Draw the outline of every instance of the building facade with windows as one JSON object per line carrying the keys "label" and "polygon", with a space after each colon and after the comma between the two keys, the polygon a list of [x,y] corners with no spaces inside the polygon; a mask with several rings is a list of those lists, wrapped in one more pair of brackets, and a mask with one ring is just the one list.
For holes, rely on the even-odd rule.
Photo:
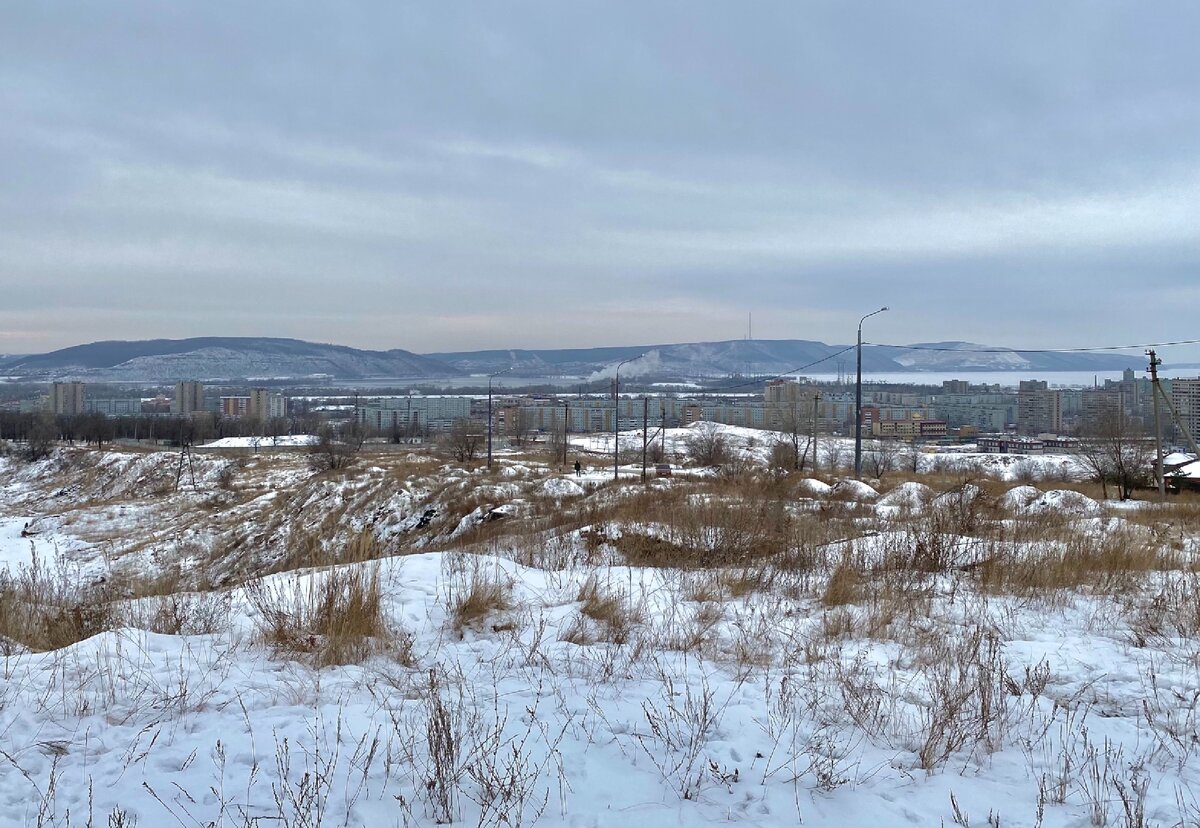
{"label": "building facade with windows", "polygon": [[258,388],[251,390],[249,398],[249,416],[262,419],[281,418],[287,416],[287,406],[285,397],[266,388]]}
{"label": "building facade with windows", "polygon": [[1017,397],[1017,419],[1018,431],[1025,435],[1036,435],[1046,433],[1058,434],[1063,428],[1063,406],[1061,392],[1057,389],[1049,389],[1046,381],[1029,380],[1020,382]]}
{"label": "building facade with windows", "polygon": [[359,423],[383,431],[401,430],[407,433],[449,431],[455,420],[471,418],[472,398],[463,396],[410,395],[412,396],[374,398],[360,401],[355,408],[355,418]]}
{"label": "building facade with windows", "polygon": [[181,381],[176,383],[173,413],[182,416],[204,411],[204,387],[202,383],[195,381]]}
{"label": "building facade with windows", "polygon": [[[1170,398],[1179,416],[1181,423],[1188,431],[1194,440],[1200,440],[1200,378],[1190,378],[1186,379],[1176,378],[1170,380]],[[1176,440],[1183,443],[1184,437],[1175,427]]]}
{"label": "building facade with windows", "polygon": [[68,416],[80,415],[85,413],[85,401],[84,382],[56,382],[52,384],[49,400],[52,412],[57,415]]}

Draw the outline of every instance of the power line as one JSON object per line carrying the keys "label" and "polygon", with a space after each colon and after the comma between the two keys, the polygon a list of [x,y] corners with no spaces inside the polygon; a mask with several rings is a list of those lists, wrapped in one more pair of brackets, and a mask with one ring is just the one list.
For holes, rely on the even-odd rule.
{"label": "power line", "polygon": [[1165,342],[1126,345],[1065,348],[1022,349],[1018,348],[963,348],[915,345],[902,345],[882,343],[864,342],[863,346],[887,347],[905,350],[969,353],[1072,353],[1114,351],[1200,344],[1199,339]]}
{"label": "power line", "polygon": [[759,377],[747,382],[720,388],[722,393],[744,387],[755,386],[767,382],[786,377],[827,361],[842,354],[855,349],[857,345],[850,345],[836,352],[804,365],[799,366],[769,377]]}
{"label": "power line", "polygon": [[[890,344],[886,343],[863,342],[863,346],[884,347],[908,350],[966,353],[1007,353],[1026,354],[1049,353],[1078,353],[1129,350],[1200,344],[1200,339],[1124,345],[1065,348],[956,348],[952,347]],[[745,382],[720,388],[721,393],[747,387],[756,386],[766,382],[784,378],[820,364],[855,349],[857,345],[851,345],[814,361],[771,376],[759,377]]]}

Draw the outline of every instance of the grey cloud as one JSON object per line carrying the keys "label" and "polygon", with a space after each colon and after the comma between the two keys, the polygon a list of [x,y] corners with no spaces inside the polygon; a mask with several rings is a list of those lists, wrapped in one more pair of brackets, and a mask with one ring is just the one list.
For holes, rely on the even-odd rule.
{"label": "grey cloud", "polygon": [[848,341],[864,305],[895,304],[872,328],[892,341],[967,338],[1009,345],[1063,346],[1112,339],[1183,338],[1168,310],[1194,302],[1200,235],[1200,57],[1190,41],[1200,15],[1192,4],[962,3],[355,3],[316,8],[287,3],[135,3],[9,4],[0,10],[0,153],[12,162],[0,166],[0,350],[40,350],[96,338],[260,332],[413,349],[583,345],[739,336],[751,310],[757,335]]}

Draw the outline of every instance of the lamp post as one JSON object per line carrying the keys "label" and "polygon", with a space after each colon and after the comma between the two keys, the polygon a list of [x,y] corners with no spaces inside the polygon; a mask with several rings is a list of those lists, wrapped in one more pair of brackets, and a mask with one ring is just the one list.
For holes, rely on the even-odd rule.
{"label": "lamp post", "polygon": [[622,366],[641,358],[644,354],[640,354],[622,361],[617,364],[614,375],[614,421],[613,425],[614,431],[614,481],[618,480],[619,448],[619,371]]}
{"label": "lamp post", "polygon": [[857,361],[855,411],[855,450],[854,471],[855,479],[861,479],[861,466],[862,420],[861,416],[862,404],[862,326],[867,318],[889,310],[887,305],[862,317],[858,325],[857,342]]}
{"label": "lamp post", "polygon": [[492,381],[495,377],[512,370],[516,366],[511,366],[500,371],[488,375],[488,395],[487,418],[487,466],[490,470],[492,466],[492,457],[493,453],[492,448],[493,423],[492,406]]}

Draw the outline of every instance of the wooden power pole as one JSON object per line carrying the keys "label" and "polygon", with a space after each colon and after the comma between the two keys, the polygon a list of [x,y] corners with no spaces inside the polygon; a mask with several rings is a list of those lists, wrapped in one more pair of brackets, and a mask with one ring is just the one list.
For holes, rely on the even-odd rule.
{"label": "wooden power pole", "polygon": [[643,396],[643,440],[642,473],[642,481],[644,485],[647,480],[648,431],[648,397]]}
{"label": "wooden power pole", "polygon": [[1163,458],[1161,419],[1158,391],[1159,385],[1157,370],[1162,361],[1157,358],[1155,350],[1146,351],[1150,361],[1148,369],[1151,375],[1156,451],[1156,459],[1155,472],[1160,502],[1165,499],[1165,480]]}
{"label": "wooden power pole", "polygon": [[1166,405],[1171,416],[1173,423],[1184,437],[1193,454],[1200,460],[1200,449],[1189,429],[1185,426],[1169,396],[1162,390],[1160,381],[1157,376],[1157,366],[1155,362],[1154,352],[1150,351],[1152,365],[1154,369],[1152,373],[1152,379],[1153,389]]}
{"label": "wooden power pole", "polygon": [[812,469],[815,475],[818,468],[818,455],[817,451],[818,445],[817,441],[818,427],[818,417],[820,393],[816,391],[813,398],[812,433],[811,442],[813,450],[813,454]]}

